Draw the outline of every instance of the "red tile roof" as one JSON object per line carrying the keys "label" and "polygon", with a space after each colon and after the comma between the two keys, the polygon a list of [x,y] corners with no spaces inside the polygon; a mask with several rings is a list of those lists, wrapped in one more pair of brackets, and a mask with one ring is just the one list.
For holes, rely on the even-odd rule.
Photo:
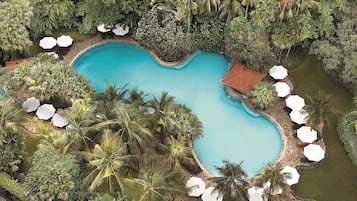
{"label": "red tile roof", "polygon": [[267,75],[251,69],[240,63],[236,63],[228,72],[222,79],[221,82],[222,83],[227,86],[239,91],[239,92],[244,93],[248,93],[253,85],[258,83]]}
{"label": "red tile roof", "polygon": [[30,58],[19,59],[17,60],[6,61],[5,63],[5,67],[15,67],[19,64],[23,63],[24,62],[31,62],[32,60],[31,56]]}

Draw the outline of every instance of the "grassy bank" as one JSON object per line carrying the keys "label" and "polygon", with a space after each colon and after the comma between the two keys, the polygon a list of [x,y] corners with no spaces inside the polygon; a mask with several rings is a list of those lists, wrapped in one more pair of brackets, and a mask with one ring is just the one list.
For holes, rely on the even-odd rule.
{"label": "grassy bank", "polygon": [[[327,158],[320,167],[300,171],[301,175],[300,182],[296,186],[294,190],[297,195],[303,198],[313,199],[319,201],[357,201],[357,186],[352,186],[353,178],[357,173],[357,169],[352,164],[345,154],[343,147],[339,140],[335,130],[336,120],[338,115],[332,115],[328,117],[329,123],[326,128],[324,134],[324,138],[328,148],[328,154]],[[294,92],[306,98],[308,96],[314,97],[319,91],[325,94],[331,95],[330,104],[341,113],[343,113],[351,107],[352,99],[351,95],[346,92],[342,87],[332,82],[322,69],[322,63],[312,56],[307,56],[302,64],[298,67],[290,71],[290,74],[293,78],[296,84]]]}

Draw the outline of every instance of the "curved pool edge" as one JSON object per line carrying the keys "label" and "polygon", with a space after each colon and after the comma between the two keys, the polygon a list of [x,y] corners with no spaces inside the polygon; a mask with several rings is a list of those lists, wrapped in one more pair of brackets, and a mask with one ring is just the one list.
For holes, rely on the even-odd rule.
{"label": "curved pool edge", "polygon": [[142,46],[136,41],[133,38],[129,37],[118,38],[106,39],[102,39],[99,34],[97,36],[81,42],[75,44],[66,55],[65,55],[63,60],[65,64],[66,64],[70,67],[72,67],[76,60],[84,53],[90,49],[107,43],[124,43],[133,45],[138,47],[144,50],[149,53],[152,58],[159,64],[164,67],[170,67],[179,68],[183,67],[189,63],[195,56],[201,53],[201,51],[197,51],[191,54],[188,54],[183,58],[178,61],[168,62],[161,59],[152,51]]}

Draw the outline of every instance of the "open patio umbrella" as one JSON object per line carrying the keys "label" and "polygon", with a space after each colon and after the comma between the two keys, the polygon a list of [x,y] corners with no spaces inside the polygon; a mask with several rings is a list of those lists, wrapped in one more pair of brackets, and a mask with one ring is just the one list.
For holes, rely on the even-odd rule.
{"label": "open patio umbrella", "polygon": [[111,29],[109,29],[105,28],[105,24],[101,24],[97,26],[97,30],[100,32],[105,33],[111,31]]}
{"label": "open patio umbrella", "polygon": [[121,36],[122,36],[126,35],[129,31],[129,28],[126,24],[125,26],[122,24],[118,24],[114,27],[116,28],[111,31],[116,35]]}
{"label": "open patio umbrella", "polygon": [[68,47],[72,45],[73,41],[73,40],[70,36],[66,35],[63,35],[57,38],[57,45],[60,47]]}
{"label": "open patio umbrella", "polygon": [[290,86],[285,82],[278,82],[272,85],[275,87],[275,88],[278,94],[278,97],[283,97],[287,96],[290,92]]}
{"label": "open patio umbrella", "polygon": [[288,72],[286,68],[280,65],[276,65],[278,66],[273,66],[273,67],[269,69],[269,75],[273,78],[277,80],[283,79],[288,76]]}
{"label": "open patio umbrella", "polygon": [[303,142],[307,143],[311,143],[317,139],[317,131],[311,128],[312,127],[305,126],[303,126],[297,130],[297,137]]}
{"label": "open patio umbrella", "polygon": [[285,166],[280,172],[280,174],[283,174],[284,180],[283,182],[291,186],[292,185],[293,185],[299,182],[300,175],[297,170],[296,168],[289,166]]}
{"label": "open patio umbrella", "polygon": [[55,113],[52,118],[51,120],[53,125],[57,127],[61,128],[67,125],[68,125],[68,121],[67,118],[66,118],[63,116],[57,113]]}
{"label": "open patio umbrella", "polygon": [[293,110],[299,110],[301,109],[305,106],[305,102],[303,98],[298,95],[292,95],[288,96],[285,100],[287,108],[288,107],[292,109]]}
{"label": "open patio umbrella", "polygon": [[198,197],[205,191],[206,185],[204,181],[201,178],[197,177],[192,177],[188,179],[186,183],[186,188],[189,196]]}
{"label": "open patio umbrella", "polygon": [[208,187],[203,193],[201,197],[202,201],[222,201],[223,199],[223,194],[217,190],[214,189],[214,187]]}
{"label": "open patio umbrella", "polygon": [[37,109],[40,105],[40,103],[39,99],[38,99],[34,97],[29,97],[31,98],[27,98],[26,101],[23,102],[22,107],[27,113],[29,113],[37,110]]}
{"label": "open patio umbrella", "polygon": [[249,201],[264,201],[263,197],[264,193],[264,188],[260,187],[252,186],[254,187],[249,188],[247,191],[247,196]]}
{"label": "open patio umbrella", "polygon": [[57,42],[55,38],[51,37],[45,37],[41,39],[39,45],[41,48],[46,49],[51,49],[56,46],[56,42]]}
{"label": "open patio umbrella", "polygon": [[325,156],[325,151],[322,149],[320,145],[314,144],[310,144],[304,147],[304,155],[308,160],[313,161],[321,161]]}
{"label": "open patio umbrella", "polygon": [[305,110],[301,109],[302,110],[292,110],[289,114],[290,117],[292,122],[295,122],[297,124],[306,124],[308,119],[308,114]]}
{"label": "open patio umbrella", "polygon": [[52,104],[44,104],[42,105],[37,109],[36,114],[37,115],[39,119],[46,120],[50,119],[54,115],[56,110]]}

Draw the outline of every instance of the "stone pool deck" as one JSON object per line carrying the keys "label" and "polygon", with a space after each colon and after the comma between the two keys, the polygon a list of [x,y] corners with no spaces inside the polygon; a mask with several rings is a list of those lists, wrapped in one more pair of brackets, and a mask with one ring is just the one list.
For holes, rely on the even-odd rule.
{"label": "stone pool deck", "polygon": [[[296,135],[296,128],[290,120],[289,114],[286,110],[284,98],[279,98],[274,105],[265,111],[256,110],[246,101],[247,105],[255,112],[264,115],[276,124],[280,132],[282,140],[282,150],[277,161],[281,162],[284,166],[287,165],[300,169],[307,168],[311,168],[319,165],[324,161],[316,162],[308,162],[303,155],[303,147],[305,146],[298,145]],[[121,42],[130,43],[135,45],[139,45],[138,43],[129,37],[116,37],[108,39],[103,39],[98,33],[98,35],[90,39],[80,42],[74,42],[68,53],[63,58],[63,62],[68,65],[71,66],[76,59],[85,51],[92,47],[109,42]],[[271,201],[295,201],[302,200],[293,193],[293,187],[288,190],[288,191],[276,196],[271,196]],[[178,62],[165,62],[161,60],[151,51],[147,50],[156,60],[159,63],[166,66],[170,66],[182,64],[190,55]],[[208,178],[213,176],[201,165],[204,171],[198,175],[204,179],[209,184]],[[322,137],[313,144],[319,144],[325,151],[327,147],[326,147]],[[290,85],[293,90],[294,87],[294,81],[290,78],[286,78],[284,81]],[[253,186],[256,178],[250,178],[249,183]],[[228,90],[232,96],[236,96],[236,93],[232,90]],[[266,81],[272,82],[274,81],[267,77]],[[292,89],[291,94],[295,93]],[[191,200],[198,200],[194,198]],[[199,162],[198,158],[195,159]]]}

